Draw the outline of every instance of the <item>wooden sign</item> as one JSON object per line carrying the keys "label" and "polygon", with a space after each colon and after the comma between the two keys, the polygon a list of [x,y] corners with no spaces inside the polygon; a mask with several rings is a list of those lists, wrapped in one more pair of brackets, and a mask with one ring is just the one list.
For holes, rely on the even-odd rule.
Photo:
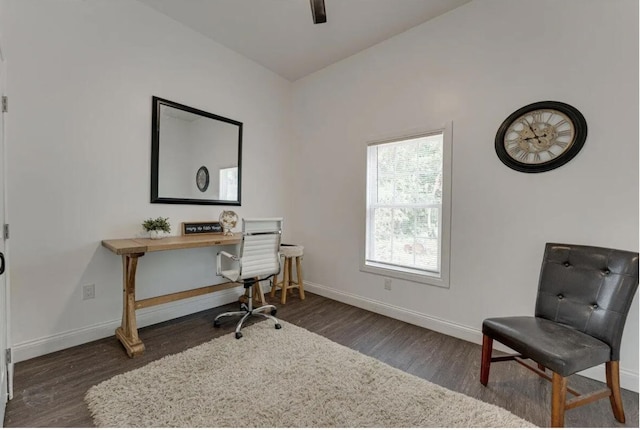
{"label": "wooden sign", "polygon": [[223,232],[222,227],[218,221],[207,221],[203,222],[182,222],[182,235],[188,235],[211,234],[222,234]]}

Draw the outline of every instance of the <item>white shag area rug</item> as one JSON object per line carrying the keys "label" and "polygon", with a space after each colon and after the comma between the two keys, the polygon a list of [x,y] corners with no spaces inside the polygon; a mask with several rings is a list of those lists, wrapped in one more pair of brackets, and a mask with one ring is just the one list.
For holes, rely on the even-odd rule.
{"label": "white shag area rug", "polygon": [[178,354],[165,357],[140,368],[114,377],[91,388],[85,398],[96,425],[100,427],[423,427],[536,427],[530,423],[501,408],[449,390],[399,370],[292,324],[282,321],[282,330],[276,330],[269,320],[242,329],[244,337],[238,340],[231,333]]}

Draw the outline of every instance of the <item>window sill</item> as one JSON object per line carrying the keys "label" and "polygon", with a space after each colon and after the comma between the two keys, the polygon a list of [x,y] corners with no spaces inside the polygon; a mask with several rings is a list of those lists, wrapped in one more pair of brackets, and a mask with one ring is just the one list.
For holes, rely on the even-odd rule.
{"label": "window sill", "polygon": [[448,280],[442,277],[442,273],[440,276],[430,276],[416,270],[391,268],[388,266],[382,264],[370,263],[364,263],[360,265],[360,271],[398,279],[401,279],[413,282],[430,285],[442,288],[449,288]]}

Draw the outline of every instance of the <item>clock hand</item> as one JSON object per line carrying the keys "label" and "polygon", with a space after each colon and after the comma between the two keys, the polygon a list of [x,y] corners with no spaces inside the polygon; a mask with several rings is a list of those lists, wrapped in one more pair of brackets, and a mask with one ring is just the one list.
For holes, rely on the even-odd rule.
{"label": "clock hand", "polygon": [[529,129],[534,135],[537,139],[538,136],[533,129],[529,122],[524,118],[522,118],[522,121],[526,124]]}

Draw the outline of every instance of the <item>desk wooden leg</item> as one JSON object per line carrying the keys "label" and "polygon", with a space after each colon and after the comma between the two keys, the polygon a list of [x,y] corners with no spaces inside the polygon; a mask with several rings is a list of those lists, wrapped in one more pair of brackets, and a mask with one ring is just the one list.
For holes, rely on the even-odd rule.
{"label": "desk wooden leg", "polygon": [[115,332],[116,336],[121,342],[125,348],[128,355],[132,358],[143,353],[146,348],[138,336],[138,333],[135,310],[135,279],[138,257],[143,256],[144,252],[136,254],[128,254],[122,256],[123,266],[123,310],[121,327],[117,328]]}

